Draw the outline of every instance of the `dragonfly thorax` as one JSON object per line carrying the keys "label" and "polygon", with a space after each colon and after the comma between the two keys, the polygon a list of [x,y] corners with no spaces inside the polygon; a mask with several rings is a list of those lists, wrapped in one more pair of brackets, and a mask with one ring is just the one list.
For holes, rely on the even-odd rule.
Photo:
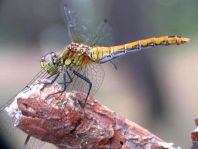
{"label": "dragonfly thorax", "polygon": [[40,63],[42,68],[50,74],[54,74],[58,71],[58,67],[60,62],[59,63],[59,58],[57,56],[54,52],[51,52],[45,55],[41,58],[41,62]]}
{"label": "dragonfly thorax", "polygon": [[64,48],[62,52],[59,56],[61,63],[62,64],[66,66],[67,67],[73,67],[87,64],[92,61],[90,58],[90,51],[91,47],[84,44],[76,43],[72,42],[72,43],[68,45],[68,46]]}
{"label": "dragonfly thorax", "polygon": [[87,45],[81,43],[77,43],[73,42],[67,46],[68,50],[76,52],[81,54],[86,53],[88,52],[91,47]]}

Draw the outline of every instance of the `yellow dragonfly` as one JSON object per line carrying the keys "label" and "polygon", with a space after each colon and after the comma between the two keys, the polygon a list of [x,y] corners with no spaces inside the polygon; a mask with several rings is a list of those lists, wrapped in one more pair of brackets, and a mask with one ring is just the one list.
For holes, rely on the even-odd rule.
{"label": "yellow dragonfly", "polygon": [[[26,88],[27,89],[38,80],[41,83],[48,84],[52,84],[56,81],[58,83],[63,86],[59,92],[69,91],[78,91],[86,93],[86,97],[84,102],[82,106],[83,108],[86,106],[86,102],[89,95],[93,95],[98,89],[102,83],[104,75],[104,72],[101,66],[101,64],[108,62],[115,63],[111,62],[116,58],[123,56],[129,53],[140,51],[147,48],[151,48],[157,46],[161,46],[178,45],[183,44],[189,41],[189,39],[184,37],[178,36],[167,36],[155,37],[136,41],[120,45],[112,46],[106,46],[104,41],[106,41],[110,38],[108,22],[106,19],[99,27],[95,35],[90,37],[90,35],[85,25],[80,22],[73,11],[69,9],[68,5],[64,5],[64,11],[68,30],[71,41],[71,43],[62,49],[61,53],[50,52],[45,55],[41,58],[41,66],[42,70],[34,77],[22,91]],[[5,107],[7,107],[13,100],[13,98],[1,107],[0,112],[4,111]],[[99,44],[104,42],[104,45]],[[30,136],[27,137],[30,138]]]}
{"label": "yellow dragonfly", "polygon": [[[98,89],[102,82],[104,74],[102,71],[100,64],[108,62],[112,62],[113,59],[123,56],[129,53],[134,52],[140,51],[144,49],[153,47],[158,46],[178,45],[183,44],[189,41],[189,39],[184,37],[178,36],[165,36],[150,38],[129,43],[115,46],[96,46],[97,42],[101,39],[95,39],[91,46],[81,42],[81,37],[77,36],[78,34],[76,27],[75,21],[72,20],[72,14],[66,5],[64,8],[65,15],[68,23],[68,28],[72,37],[71,43],[67,46],[58,54],[51,52],[42,57],[41,62],[41,67],[49,74],[49,78],[53,76],[55,78],[48,82],[43,81],[50,84],[57,80],[57,79],[61,74],[63,77],[63,89],[59,92],[67,91],[71,89],[86,92],[87,96],[83,105],[85,107],[87,99],[91,92],[93,94]],[[99,31],[99,34],[104,34],[105,36],[105,31]],[[106,19],[103,23],[107,23]],[[102,39],[102,35],[98,35],[101,37]]]}
{"label": "yellow dragonfly", "polygon": [[[119,57],[123,56],[129,53],[140,51],[147,48],[151,48],[157,46],[161,46],[178,45],[183,44],[189,41],[189,38],[173,35],[175,36],[167,36],[155,37],[136,41],[120,45],[112,46],[97,46],[97,43],[107,40],[108,36],[108,24],[107,20],[99,27],[96,34],[91,41],[87,41],[84,39],[91,39],[85,36],[91,36],[87,34],[87,29],[84,25],[79,23],[78,19],[66,4],[64,7],[64,11],[68,29],[71,40],[71,43],[62,49],[61,53],[50,52],[45,55],[41,58],[41,66],[42,70],[34,77],[26,87],[30,86],[32,84],[37,80],[40,80],[41,83],[47,84],[51,84],[58,80],[61,78],[62,82],[61,83],[63,86],[60,92],[77,90],[75,91],[81,91],[88,94],[82,107],[86,106],[86,101],[88,96],[95,93],[102,83],[104,74],[101,64],[108,62],[113,63],[112,60]],[[0,109],[2,111],[11,101],[6,104]]]}

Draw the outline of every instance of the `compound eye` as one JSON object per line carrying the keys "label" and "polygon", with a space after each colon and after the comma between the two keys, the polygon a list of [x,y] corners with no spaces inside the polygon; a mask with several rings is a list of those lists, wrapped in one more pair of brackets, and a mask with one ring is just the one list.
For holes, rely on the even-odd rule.
{"label": "compound eye", "polygon": [[56,55],[53,51],[51,54],[52,57],[56,57]]}

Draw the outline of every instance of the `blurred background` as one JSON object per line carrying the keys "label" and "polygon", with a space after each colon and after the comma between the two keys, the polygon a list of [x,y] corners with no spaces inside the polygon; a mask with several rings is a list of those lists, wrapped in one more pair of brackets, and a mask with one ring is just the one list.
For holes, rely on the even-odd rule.
{"label": "blurred background", "polygon": [[[114,61],[119,69],[117,71],[110,63],[104,64],[105,76],[103,84],[95,97],[98,101],[126,118],[139,124],[168,142],[172,142],[177,146],[184,148],[190,148],[191,144],[190,133],[195,128],[194,123],[194,119],[198,117],[197,104],[198,106],[198,41],[198,25],[197,12],[198,1],[194,0],[143,0],[139,1],[135,0],[71,0],[73,1],[62,0],[58,1],[54,0],[30,0],[32,1],[20,0],[16,1],[10,0],[0,0],[0,66],[1,70],[0,77],[0,100],[1,106],[27,84],[40,69],[40,59],[43,54],[50,51],[59,51],[69,43],[69,38],[63,11],[63,3],[71,4],[73,8],[86,23],[89,28],[93,30],[105,19],[108,19],[112,27],[112,32],[114,39],[114,44],[121,44],[150,37],[155,37],[163,35],[179,35],[191,38],[191,42],[180,46],[158,47],[127,55]],[[8,135],[11,129],[7,127],[4,130],[5,137],[0,140],[8,142],[8,145],[20,148],[23,144],[25,139],[25,135]],[[51,145],[46,144],[41,148],[56,148]]]}

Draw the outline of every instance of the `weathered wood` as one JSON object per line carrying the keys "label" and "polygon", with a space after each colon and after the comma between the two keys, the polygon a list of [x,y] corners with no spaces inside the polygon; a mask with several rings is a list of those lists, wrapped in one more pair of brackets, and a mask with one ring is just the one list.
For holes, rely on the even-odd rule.
{"label": "weathered wood", "polygon": [[39,139],[53,144],[61,149],[79,149],[81,148],[90,149],[156,149],[173,148],[171,143],[167,143],[147,130],[135,123],[126,119],[105,107],[100,104],[91,97],[89,97],[85,109],[82,108],[83,103],[86,96],[82,93],[72,92],[74,93],[67,93],[65,92],[51,95],[46,100],[46,96],[57,91],[60,87],[58,85],[54,85],[46,86],[41,92],[42,84],[34,85],[31,90],[21,94],[17,98],[17,103],[18,107],[22,114],[21,115],[17,127],[24,131],[26,133],[35,137]]}

